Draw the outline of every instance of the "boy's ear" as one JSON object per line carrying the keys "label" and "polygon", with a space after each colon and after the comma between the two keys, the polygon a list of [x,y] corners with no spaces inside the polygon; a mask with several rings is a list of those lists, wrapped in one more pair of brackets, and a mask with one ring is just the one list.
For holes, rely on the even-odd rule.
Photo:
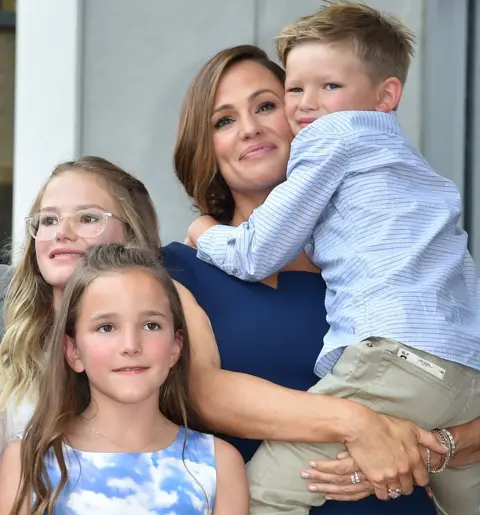
{"label": "boy's ear", "polygon": [[376,110],[380,112],[391,112],[396,110],[400,101],[403,90],[403,84],[398,78],[394,77],[390,77],[381,83],[379,90],[379,95],[378,102]]}
{"label": "boy's ear", "polygon": [[73,370],[78,373],[84,372],[84,368],[83,363],[79,355],[77,346],[76,345],[74,339],[66,335],[64,339],[64,344],[65,356],[68,363]]}

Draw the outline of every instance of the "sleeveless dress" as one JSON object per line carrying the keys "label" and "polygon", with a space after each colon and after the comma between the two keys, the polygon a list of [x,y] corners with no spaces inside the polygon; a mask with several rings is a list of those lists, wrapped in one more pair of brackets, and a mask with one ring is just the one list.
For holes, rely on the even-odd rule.
{"label": "sleeveless dress", "polygon": [[[69,474],[68,482],[61,494],[54,511],[57,515],[196,515],[211,514],[215,502],[216,484],[216,468],[213,436],[189,430],[184,450],[185,429],[181,427],[176,438],[168,448],[156,452],[134,453],[98,453],[79,451],[64,444],[64,454]],[[53,489],[58,485],[60,478],[60,470],[52,449],[46,459],[48,475]]]}
{"label": "sleeveless dress", "polygon": [[[324,304],[326,288],[321,275],[309,272],[293,271],[281,272],[278,277],[278,288],[274,289],[261,283],[243,282],[196,258],[196,250],[179,243],[172,243],[162,249],[162,259],[171,276],[189,290],[209,317],[217,340],[223,369],[253,375],[292,389],[306,390],[318,380],[313,368],[325,335],[328,329]],[[436,510],[423,488],[416,488],[411,496],[403,496],[396,500],[385,502],[371,496],[359,502],[327,502],[321,507],[310,509],[311,515],[436,515]],[[253,455],[261,442],[221,436],[237,448],[247,463]]]}

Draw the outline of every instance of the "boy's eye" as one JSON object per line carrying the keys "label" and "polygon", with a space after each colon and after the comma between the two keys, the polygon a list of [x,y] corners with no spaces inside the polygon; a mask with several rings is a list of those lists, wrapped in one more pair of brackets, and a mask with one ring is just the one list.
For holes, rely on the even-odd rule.
{"label": "boy's eye", "polygon": [[292,87],[287,89],[287,92],[295,93],[299,93],[303,91],[303,89],[299,87]]}
{"label": "boy's eye", "polygon": [[339,84],[331,83],[327,83],[324,88],[327,90],[331,90],[338,89],[341,87]]}
{"label": "boy's eye", "polygon": [[113,325],[109,324],[104,324],[100,326],[99,326],[97,330],[99,332],[104,333],[108,333],[113,332],[114,328]]}

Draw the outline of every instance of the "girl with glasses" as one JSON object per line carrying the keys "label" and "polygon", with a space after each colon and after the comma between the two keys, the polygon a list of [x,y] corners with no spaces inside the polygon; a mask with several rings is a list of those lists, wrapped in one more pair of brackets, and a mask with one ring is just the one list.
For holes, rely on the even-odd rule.
{"label": "girl with glasses", "polygon": [[44,350],[52,329],[55,312],[60,304],[64,289],[71,275],[83,258],[86,250],[90,245],[114,242],[128,242],[154,248],[160,245],[156,212],[147,190],[141,181],[106,160],[96,157],[85,157],[74,161],[63,163],[56,167],[39,193],[26,220],[27,228],[23,251],[5,296],[5,331],[0,348],[0,452],[13,435],[23,430],[38,400],[40,372],[47,366]]}

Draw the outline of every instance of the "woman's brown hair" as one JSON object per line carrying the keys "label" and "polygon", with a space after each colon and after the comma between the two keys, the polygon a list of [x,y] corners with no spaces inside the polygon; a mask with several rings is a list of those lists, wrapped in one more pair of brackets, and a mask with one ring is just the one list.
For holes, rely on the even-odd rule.
{"label": "woman's brown hair", "polygon": [[201,213],[210,215],[223,224],[229,224],[233,217],[235,204],[230,189],[218,169],[213,149],[212,136],[212,115],[217,87],[225,72],[235,64],[246,61],[253,61],[268,69],[283,85],[285,81],[285,72],[279,65],[270,60],[265,52],[256,46],[242,45],[223,50],[210,59],[202,68],[191,83],[183,103],[174,155],[174,165],[177,176]]}
{"label": "woman's brown hair", "polygon": [[[8,289],[5,301],[5,333],[0,346],[0,410],[4,409],[7,403],[21,401],[27,394],[39,391],[37,381],[45,362],[43,350],[46,337],[50,333],[54,317],[52,288],[43,278],[38,267],[35,249],[35,241],[27,230],[23,253]],[[30,211],[30,215],[39,211],[44,193],[50,182],[60,175],[71,171],[90,174],[98,178],[115,199],[119,210],[118,214],[125,222],[126,240],[137,245],[158,248],[160,244],[158,222],[155,208],[147,190],[141,181],[112,163],[100,157],[87,156],[74,161],[64,162],[55,168],[39,193]]]}
{"label": "woman's brown hair", "polygon": [[[41,395],[34,414],[26,429],[21,451],[22,473],[19,491],[11,515],[19,515],[25,503],[29,506],[33,503],[30,514],[37,515],[52,513],[56,502],[69,478],[63,448],[69,424],[87,408],[91,400],[89,383],[85,373],[77,374],[68,364],[64,351],[65,335],[75,339],[76,323],[86,289],[99,277],[106,273],[120,273],[125,270],[136,269],[145,271],[161,284],[169,301],[173,319],[175,333],[182,336],[182,351],[176,364],[172,367],[166,380],[160,388],[159,409],[168,419],[179,425],[200,427],[200,420],[192,404],[189,389],[190,365],[190,349],[188,333],[180,299],[175,286],[165,269],[160,265],[155,251],[150,248],[141,249],[118,243],[90,246],[85,253],[84,264],[75,271],[67,285],[53,330],[53,334],[46,350],[46,358],[50,368],[42,374],[40,382]],[[49,481],[46,466],[46,456],[49,451],[53,452],[58,463],[61,474],[60,482],[54,492]]]}

